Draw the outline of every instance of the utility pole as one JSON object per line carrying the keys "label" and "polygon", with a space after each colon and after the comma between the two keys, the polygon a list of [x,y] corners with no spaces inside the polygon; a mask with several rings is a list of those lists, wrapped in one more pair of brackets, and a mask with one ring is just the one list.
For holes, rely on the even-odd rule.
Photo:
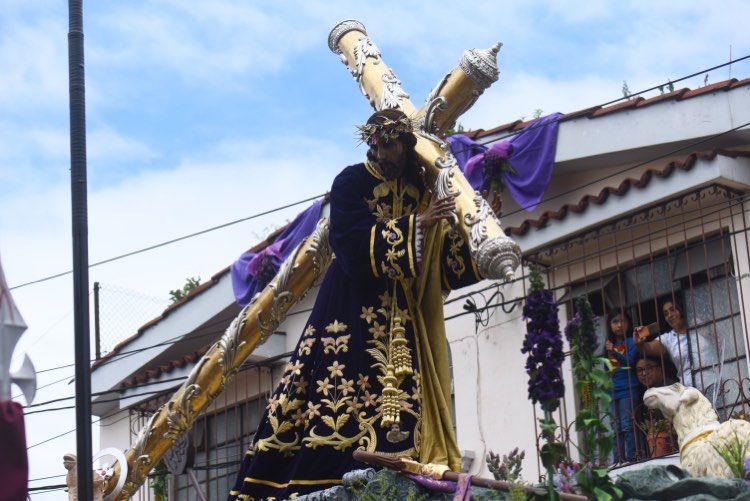
{"label": "utility pole", "polygon": [[94,324],[95,346],[95,359],[98,360],[101,358],[101,344],[100,321],[100,282],[94,282],[94,286],[93,290],[94,294]]}
{"label": "utility pole", "polygon": [[70,123],[71,175],[71,193],[72,219],[75,352],[75,383],[77,462],[77,500],[91,499],[93,491],[92,467],[91,398],[90,362],[90,341],[88,287],[89,280],[88,271],[87,190],[85,104],[84,41],[83,30],[82,0],[69,0],[69,23],[68,44],[69,66]]}

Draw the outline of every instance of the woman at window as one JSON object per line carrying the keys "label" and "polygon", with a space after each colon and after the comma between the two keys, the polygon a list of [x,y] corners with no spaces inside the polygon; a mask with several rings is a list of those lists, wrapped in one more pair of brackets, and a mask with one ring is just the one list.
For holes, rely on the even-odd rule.
{"label": "woman at window", "polygon": [[635,328],[635,341],[638,351],[646,356],[657,357],[669,356],[677,369],[680,381],[683,385],[694,386],[692,376],[690,360],[687,324],[684,316],[682,307],[673,299],[668,299],[662,303],[662,311],[665,321],[671,329],[669,332],[662,334],[652,341],[647,341],[649,333],[647,327],[641,326]]}
{"label": "woman at window", "polygon": [[625,310],[611,310],[607,316],[607,339],[605,343],[606,353],[612,366],[613,394],[612,408],[617,438],[615,456],[617,462],[631,461],[635,459],[635,436],[632,418],[634,407],[640,400],[640,390],[637,378],[634,373],[635,362],[638,355],[633,339],[629,335],[632,324],[630,317]]}

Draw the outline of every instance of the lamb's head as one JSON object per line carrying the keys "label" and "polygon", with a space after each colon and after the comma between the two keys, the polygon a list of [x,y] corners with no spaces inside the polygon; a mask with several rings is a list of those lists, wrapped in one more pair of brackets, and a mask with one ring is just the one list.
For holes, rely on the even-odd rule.
{"label": "lamb's head", "polygon": [[[651,409],[658,410],[670,421],[674,418],[682,402],[683,395],[689,390],[698,391],[693,388],[685,387],[681,383],[676,383],[672,385],[661,387],[654,387],[649,389],[644,393],[643,400],[644,404]],[[693,392],[687,392],[686,397],[691,398]]]}
{"label": "lamb's head", "polygon": [[671,421],[680,439],[686,434],[697,428],[711,424],[718,424],[717,414],[706,397],[701,394],[699,390],[676,383],[670,386],[651,388],[645,392],[643,400],[649,408],[660,410],[665,417]]}

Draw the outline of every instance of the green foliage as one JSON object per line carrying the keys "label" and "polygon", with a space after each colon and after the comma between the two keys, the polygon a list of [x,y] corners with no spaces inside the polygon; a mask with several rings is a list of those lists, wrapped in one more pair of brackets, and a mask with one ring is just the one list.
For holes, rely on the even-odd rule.
{"label": "green foliage", "polygon": [[529,264],[529,271],[530,293],[535,293],[539,292],[544,289],[545,285],[539,268],[536,264]]}
{"label": "green foliage", "polygon": [[168,487],[167,487],[169,475],[168,469],[164,463],[160,461],[149,476],[149,485],[154,492],[154,496],[157,501],[166,500],[168,495]]}
{"label": "green foliage", "polygon": [[622,91],[623,97],[627,99],[630,99],[631,95],[628,84],[625,80],[623,80]]}
{"label": "green foliage", "polygon": [[581,398],[582,405],[575,422],[575,428],[581,438],[577,447],[582,458],[581,468],[575,475],[577,487],[582,493],[591,499],[606,500],[619,498],[622,493],[612,482],[604,465],[613,447],[613,436],[600,417],[608,410],[611,399],[612,382],[610,376],[611,366],[608,360],[594,355],[596,335],[595,328],[596,319],[586,296],[575,299],[577,316],[566,328],[571,347],[572,364],[578,393]]}
{"label": "green foliage", "polygon": [[664,85],[660,85],[657,87],[661,94],[663,95],[665,92],[665,86],[668,94],[674,91],[674,84],[670,81],[672,80],[668,80],[668,83]]}
{"label": "green foliage", "polygon": [[748,451],[747,443],[740,439],[735,431],[732,437],[727,439],[721,444],[711,444],[730,469],[732,473],[736,478],[745,479],[745,466],[744,462]]}
{"label": "green foliage", "polygon": [[660,433],[665,432],[665,433],[670,431],[670,427],[669,422],[665,419],[657,419],[653,420],[649,420],[646,424],[646,433]]}
{"label": "green foliage", "polygon": [[171,290],[169,292],[171,301],[173,303],[187,296],[189,292],[197,287],[200,283],[200,277],[189,277],[181,289]]}
{"label": "green foliage", "polygon": [[521,483],[514,483],[510,488],[508,497],[510,501],[525,501],[528,497],[524,489],[524,485]]}
{"label": "green foliage", "polygon": [[450,129],[446,131],[445,135],[446,137],[451,136],[457,134],[462,134],[469,131],[469,129],[465,129],[465,127],[460,123],[458,123],[455,127]]}
{"label": "green foliage", "polygon": [[538,108],[534,110],[532,116],[533,119],[537,119],[541,117],[543,112],[544,111],[540,108]]}

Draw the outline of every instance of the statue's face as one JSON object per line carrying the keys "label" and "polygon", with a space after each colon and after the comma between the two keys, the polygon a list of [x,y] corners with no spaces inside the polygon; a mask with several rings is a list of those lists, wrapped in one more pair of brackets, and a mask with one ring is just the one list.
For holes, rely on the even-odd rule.
{"label": "statue's face", "polygon": [[381,140],[371,146],[374,152],[377,162],[384,177],[390,181],[402,175],[405,167],[405,148],[403,142],[399,140],[393,140],[389,141]]}

